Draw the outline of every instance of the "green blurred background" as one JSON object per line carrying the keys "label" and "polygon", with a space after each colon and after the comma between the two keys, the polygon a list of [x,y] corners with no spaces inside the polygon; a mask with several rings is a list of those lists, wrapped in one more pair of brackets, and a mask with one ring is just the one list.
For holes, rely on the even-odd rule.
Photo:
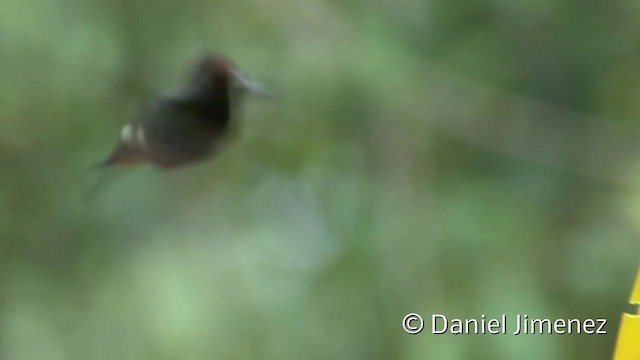
{"label": "green blurred background", "polygon": [[[285,0],[264,1],[148,0],[0,0],[0,359],[606,359],[611,357],[621,313],[633,309],[626,304],[638,263],[640,222],[640,5],[636,0],[402,0],[353,1]],[[98,176],[86,169],[107,154],[125,122],[151,97],[179,85],[190,63],[205,49],[219,49],[277,93],[277,102],[247,101],[242,113],[241,136],[213,161],[170,173],[144,168],[126,170],[91,203],[81,201]],[[609,318],[608,335],[522,336],[409,336],[402,331],[401,318],[409,312],[465,317],[523,313],[540,318]]]}

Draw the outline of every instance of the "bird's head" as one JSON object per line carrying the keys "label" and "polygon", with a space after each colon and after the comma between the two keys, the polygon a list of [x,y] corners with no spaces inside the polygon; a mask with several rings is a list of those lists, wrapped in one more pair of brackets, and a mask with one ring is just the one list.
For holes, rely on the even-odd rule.
{"label": "bird's head", "polygon": [[247,73],[238,67],[229,58],[212,52],[201,57],[195,67],[188,86],[193,91],[215,96],[218,94],[229,94],[235,96],[247,94],[267,98],[272,96],[265,86]]}

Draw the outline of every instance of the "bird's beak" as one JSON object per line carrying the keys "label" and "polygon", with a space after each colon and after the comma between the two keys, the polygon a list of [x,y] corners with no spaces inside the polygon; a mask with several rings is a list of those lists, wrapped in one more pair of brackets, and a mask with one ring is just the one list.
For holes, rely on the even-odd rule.
{"label": "bird's beak", "polygon": [[255,96],[263,98],[271,99],[272,95],[270,91],[261,83],[251,76],[244,72],[240,70],[233,71],[233,75],[235,79],[242,89],[243,89],[248,93]]}

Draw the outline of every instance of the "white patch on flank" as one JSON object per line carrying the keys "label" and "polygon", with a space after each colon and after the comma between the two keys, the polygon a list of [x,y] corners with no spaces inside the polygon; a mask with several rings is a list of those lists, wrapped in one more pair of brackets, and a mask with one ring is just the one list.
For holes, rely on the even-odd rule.
{"label": "white patch on flank", "polygon": [[144,131],[143,127],[141,126],[137,128],[136,133],[136,137],[140,147],[141,148],[146,151],[148,150],[148,145]]}
{"label": "white patch on flank", "polygon": [[121,131],[121,139],[124,143],[131,144],[132,140],[133,134],[132,126],[130,124],[125,126],[124,126]]}

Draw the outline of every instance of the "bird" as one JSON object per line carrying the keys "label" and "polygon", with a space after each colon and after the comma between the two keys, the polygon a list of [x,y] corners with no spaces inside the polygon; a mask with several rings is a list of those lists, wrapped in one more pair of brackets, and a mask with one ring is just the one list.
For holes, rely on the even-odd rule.
{"label": "bird", "polygon": [[242,99],[245,95],[255,95],[261,97],[270,97],[270,93],[263,84],[241,69],[228,57],[216,52],[207,52],[196,60],[183,87],[173,94],[160,96],[152,101],[130,122],[121,129],[120,136],[114,148],[107,157],[96,165],[97,168],[110,168],[122,166],[149,164],[157,168],[165,170],[173,169],[205,160],[213,156],[224,142],[236,131],[236,114]]}

